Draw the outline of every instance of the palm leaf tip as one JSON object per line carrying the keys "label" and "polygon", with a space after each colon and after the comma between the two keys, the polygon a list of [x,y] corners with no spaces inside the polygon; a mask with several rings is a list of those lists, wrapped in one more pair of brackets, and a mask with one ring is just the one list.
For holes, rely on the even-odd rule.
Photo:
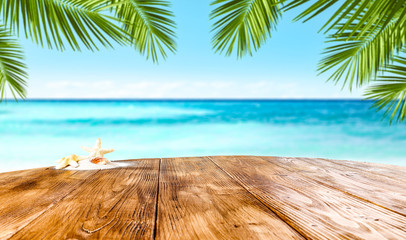
{"label": "palm leaf tip", "polygon": [[394,63],[387,66],[383,71],[385,75],[378,78],[378,83],[373,85],[368,88],[365,94],[367,98],[375,101],[373,106],[378,110],[384,110],[384,116],[388,116],[391,124],[394,121],[398,122],[402,122],[406,120],[406,58],[399,56],[394,59]]}
{"label": "palm leaf tip", "polygon": [[[325,57],[320,61],[319,68],[320,74],[332,69],[334,71],[329,80],[338,81],[343,80],[343,85],[348,85],[350,89],[354,86],[359,87],[367,83],[376,78],[380,69],[388,65],[394,53],[398,52],[406,41],[406,34],[403,27],[397,24],[400,16],[395,16],[386,24],[379,23],[368,26],[361,22],[349,25],[344,22],[338,25],[334,28],[337,32],[328,36],[328,41],[329,45],[324,52]],[[366,12],[358,14],[358,18],[362,19]],[[389,17],[383,17],[384,20]]]}
{"label": "palm leaf tip", "polygon": [[135,49],[148,58],[152,58],[153,62],[158,62],[160,55],[164,60],[167,56],[168,51],[174,53],[176,50],[175,31],[176,25],[173,19],[174,15],[170,9],[170,5],[169,2],[162,0],[109,0],[113,7],[112,9],[115,13],[116,17],[122,21],[122,29],[130,36],[130,40]]}
{"label": "palm leaf tip", "polygon": [[255,51],[260,48],[267,38],[271,36],[271,32],[275,27],[279,19],[281,14],[278,0],[215,0],[210,4],[217,7],[210,13],[210,19],[214,21],[212,31],[214,31],[214,35],[212,39],[212,44],[215,51],[221,53],[225,51],[227,55],[231,55],[233,51],[237,51],[237,57],[242,57],[248,54],[252,55],[253,50]]}
{"label": "palm leaf tip", "polygon": [[68,45],[74,50],[80,51],[83,46],[90,50],[98,50],[100,46],[109,47],[113,47],[113,42],[122,45],[127,44],[128,40],[126,34],[122,31],[118,25],[118,20],[108,15],[108,12],[105,13],[101,10],[106,7],[106,0],[3,0],[0,4],[0,14],[2,14],[5,25],[10,27],[11,31],[18,35],[21,31],[25,33],[25,36],[37,44],[63,51]]}
{"label": "palm leaf tip", "polygon": [[26,78],[27,80],[26,66],[23,62],[24,58],[23,52],[16,39],[11,36],[9,31],[2,25],[0,25],[0,101],[6,97],[6,92],[9,91],[16,100],[18,97],[25,98],[26,94]]}

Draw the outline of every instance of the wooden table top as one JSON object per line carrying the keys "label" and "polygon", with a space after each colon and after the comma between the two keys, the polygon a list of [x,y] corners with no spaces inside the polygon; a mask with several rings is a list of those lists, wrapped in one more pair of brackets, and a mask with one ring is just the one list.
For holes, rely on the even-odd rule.
{"label": "wooden table top", "polygon": [[50,168],[33,169],[0,174],[0,239],[281,239],[406,239],[406,167],[378,164],[305,158],[261,157],[253,156],[218,156],[214,157],[200,157],[128,160],[129,167],[104,170],[80,171],[57,170]]}

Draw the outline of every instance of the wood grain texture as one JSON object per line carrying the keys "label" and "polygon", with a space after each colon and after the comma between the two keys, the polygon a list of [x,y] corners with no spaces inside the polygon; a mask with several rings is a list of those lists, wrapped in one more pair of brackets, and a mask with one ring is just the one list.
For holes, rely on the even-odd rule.
{"label": "wood grain texture", "polygon": [[153,160],[141,160],[139,161],[133,161],[131,166],[124,168],[111,169],[100,171],[86,179],[82,185],[64,199],[12,236],[10,239],[127,239],[152,239],[155,220],[155,212],[158,177],[159,161]]}
{"label": "wood grain texture", "polygon": [[[84,181],[77,178],[80,174],[83,178],[92,175],[95,171],[80,172],[74,171],[63,171],[52,169],[44,169],[36,169],[6,173],[2,174],[0,180],[0,239],[6,238],[14,234],[53,206],[59,201],[65,197],[76,188]],[[72,178],[75,174],[76,178]]]}
{"label": "wood grain texture", "polygon": [[406,175],[404,174],[400,174],[406,172],[406,167],[404,166],[400,166],[385,164],[378,163],[362,162],[353,161],[339,160],[324,159],[320,159],[318,160],[323,160],[332,163],[359,170],[365,172],[367,172],[373,175],[384,177],[391,180],[400,181],[406,184]]}
{"label": "wood grain texture", "polygon": [[214,164],[209,159],[197,158],[190,158],[162,159],[159,186],[159,193],[157,227],[157,239],[304,239],[300,235],[226,174]]}
{"label": "wood grain texture", "polygon": [[[283,157],[279,158],[269,157],[261,157],[263,158],[272,162],[272,163],[291,171],[296,171],[302,174],[320,182],[322,184],[333,187],[337,189],[350,194],[364,200],[386,208],[406,216],[406,184],[393,178],[388,178],[381,175],[374,174],[368,171],[362,171],[356,168],[347,167],[346,165],[337,164],[331,161],[321,159],[309,158],[287,158]],[[406,168],[404,172],[400,169],[396,174],[406,175]]]}
{"label": "wood grain texture", "polygon": [[4,172],[0,173],[0,190],[4,190],[13,188],[17,185],[21,184],[27,181],[27,180],[34,179],[42,174],[43,172],[47,174],[52,174],[52,172],[46,170],[52,169],[50,168],[35,168],[37,169],[18,170],[20,171]]}
{"label": "wood grain texture", "polygon": [[328,187],[297,171],[290,171],[285,168],[272,163],[269,158],[266,160],[259,157],[246,156],[238,157],[211,157],[209,158],[240,183],[299,232],[303,235],[311,239],[406,239],[406,217],[360,199],[331,187]]}
{"label": "wood grain texture", "polygon": [[0,239],[305,239],[406,239],[406,173],[406,168],[377,164],[319,159],[241,156],[220,156],[167,159],[145,159],[120,161],[127,163],[127,167],[98,171],[69,171],[46,168],[0,173]]}

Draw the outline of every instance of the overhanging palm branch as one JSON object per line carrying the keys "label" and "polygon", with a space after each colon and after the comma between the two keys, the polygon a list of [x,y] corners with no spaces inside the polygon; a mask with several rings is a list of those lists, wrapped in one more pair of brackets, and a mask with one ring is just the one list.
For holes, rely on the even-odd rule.
{"label": "overhanging palm branch", "polygon": [[252,54],[252,50],[256,50],[266,41],[267,37],[271,37],[271,31],[276,25],[281,13],[280,14],[279,1],[277,0],[215,0],[210,4],[217,7],[211,12],[211,19],[215,21],[213,25],[213,30],[215,33],[212,42],[214,48],[216,52],[221,52],[226,51],[226,55],[230,55],[236,48],[237,56],[241,57],[247,54]]}
{"label": "overhanging palm branch", "polygon": [[126,44],[126,35],[117,25],[117,21],[104,13],[100,9],[106,5],[106,0],[2,0],[0,6],[0,13],[6,26],[10,28],[12,32],[18,35],[22,29],[25,35],[30,38],[36,43],[42,46],[46,45],[50,48],[55,48],[59,50],[64,50],[66,42],[74,50],[81,50],[80,42],[84,44],[87,49],[98,49],[98,44],[108,47],[112,47],[111,41],[120,44]]}
{"label": "overhanging palm branch", "polygon": [[[337,35],[336,34],[330,35],[328,43],[331,45],[324,51],[325,57],[319,62],[319,71],[323,73],[334,68],[334,72],[328,79],[337,82],[343,79],[343,85],[349,84],[350,90],[354,85],[358,87],[376,78],[378,71],[386,66],[394,54],[399,52],[406,42],[406,33],[404,29],[397,24],[397,17],[394,17],[390,22],[383,27],[381,26],[371,28],[373,32],[366,31],[357,24],[352,24],[347,27],[345,31]],[[337,28],[342,28],[340,24]]]}
{"label": "overhanging palm branch", "polygon": [[406,0],[335,0],[284,0],[287,4],[284,9],[288,10],[302,6],[306,4],[313,3],[294,19],[307,21],[332,8],[336,9],[321,29],[328,31],[336,28],[336,34],[339,34],[347,30],[349,26],[356,24],[357,27],[352,28],[352,33],[355,34],[360,32],[362,36],[365,31],[373,32],[377,28],[385,28],[396,15],[398,15],[398,20],[396,24],[405,26],[406,16]]}
{"label": "overhanging palm branch", "polygon": [[[379,83],[368,88],[366,95],[370,99],[376,100],[374,106],[380,109],[386,108],[385,115],[390,115],[390,121],[404,121],[406,111],[405,106],[406,66],[403,57],[392,57],[398,54],[404,48],[406,40],[406,0],[348,0],[344,1],[332,0],[319,0],[315,1],[305,0],[290,0],[285,9],[291,9],[312,1],[314,3],[299,15],[296,20],[302,19],[306,21],[335,6],[336,10],[322,28],[327,32],[332,32],[328,41],[331,45],[324,51],[327,56],[322,59],[318,67],[321,73],[334,69],[334,73],[328,78],[337,82],[343,80],[351,89],[353,85],[357,87],[376,79],[380,70],[386,75],[378,78]],[[393,65],[387,65],[391,60],[395,60]]]}
{"label": "overhanging palm branch", "polygon": [[0,25],[0,93],[0,101],[5,97],[6,91],[10,91],[15,98],[20,97],[25,97],[25,91],[27,75],[25,71],[26,66],[23,62],[23,53],[16,39],[12,38],[9,31],[2,25]]}
{"label": "overhanging palm branch", "polygon": [[388,63],[393,54],[399,52],[402,48],[406,40],[406,35],[404,30],[406,26],[406,1],[400,0],[348,0],[344,1],[330,0],[319,0],[315,1],[305,0],[290,0],[285,8],[289,10],[310,2],[314,3],[299,15],[296,20],[303,19],[306,21],[335,6],[336,10],[322,28],[333,33],[328,36],[330,45],[325,51],[326,57],[323,58],[319,65],[319,71],[322,73],[332,69],[336,71],[328,78],[337,82],[343,79],[344,85],[348,84],[351,90],[353,85],[360,86],[375,78],[378,71]]}
{"label": "overhanging palm branch", "polygon": [[173,14],[169,9],[170,3],[164,0],[109,0],[113,7],[112,9],[114,12],[117,18],[121,19],[123,30],[129,34],[133,46],[142,54],[146,54],[147,58],[150,57],[157,62],[159,54],[165,59],[167,55],[167,50],[175,53],[176,47],[174,27],[175,29],[175,23],[173,19]]}
{"label": "overhanging palm branch", "polygon": [[[67,45],[74,50],[81,50],[82,46],[90,50],[98,50],[99,46],[112,47],[113,43],[122,44],[132,44],[141,53],[157,61],[159,55],[166,57],[167,50],[174,52],[176,48],[173,15],[169,8],[168,2],[161,0],[2,0],[0,4],[0,12],[4,23],[11,32],[18,35],[22,32],[26,37],[38,44],[59,50],[65,50]],[[11,92],[14,96],[25,97],[25,80],[27,76],[24,70],[25,66],[21,63],[22,53],[15,41],[9,38],[9,33],[2,29],[2,50],[0,58],[3,62],[1,76],[0,100],[4,98],[6,85],[10,86]],[[115,16],[110,15],[113,11]]]}
{"label": "overhanging palm branch", "polygon": [[385,115],[390,116],[390,123],[394,120],[398,122],[406,120],[406,58],[404,57],[398,56],[394,58],[394,64],[388,65],[384,72],[385,76],[381,76],[378,80],[378,83],[369,87],[366,92],[366,97],[376,101],[374,105],[378,110],[385,109]]}
{"label": "overhanging palm branch", "polygon": [[[270,30],[274,27],[280,14],[278,4],[286,4],[281,10],[288,10],[310,4],[295,20],[301,20],[307,21],[328,10],[333,12],[322,28],[328,35],[330,45],[325,51],[325,56],[319,64],[319,71],[323,73],[330,70],[334,71],[329,79],[339,82],[343,80],[345,85],[349,85],[350,89],[354,85],[358,87],[364,84],[376,79],[379,70],[385,71],[386,66],[399,51],[405,47],[406,37],[406,0],[282,0],[278,1],[254,0],[215,0],[212,4],[217,5],[212,14],[212,18],[218,19],[214,25],[215,35],[213,39],[213,47],[218,51],[226,50],[229,56],[237,43],[237,55],[241,58],[246,52],[251,53],[251,48],[257,49],[270,34]],[[381,87],[381,93],[385,93],[389,96],[403,98],[402,95],[396,95],[403,85],[398,82],[390,84],[383,84],[373,87],[373,92],[377,93]],[[390,70],[391,74],[401,74],[405,69],[391,65]],[[386,96],[369,92],[367,96],[373,96],[377,99]],[[388,102],[382,101],[380,106],[387,106]],[[404,114],[397,119],[404,120]],[[394,95],[390,95],[391,90]]]}

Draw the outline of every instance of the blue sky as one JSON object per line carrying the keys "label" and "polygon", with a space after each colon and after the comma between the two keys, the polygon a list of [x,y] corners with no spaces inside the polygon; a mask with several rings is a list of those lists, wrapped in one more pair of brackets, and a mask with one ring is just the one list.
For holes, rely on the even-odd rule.
{"label": "blue sky", "polygon": [[173,0],[173,10],[176,16],[178,40],[178,50],[176,54],[170,54],[166,61],[161,61],[159,65],[147,60],[130,47],[119,47],[113,50],[105,48],[98,52],[74,52],[69,50],[61,53],[53,50],[43,49],[26,40],[21,40],[24,47],[30,76],[28,94],[28,98],[358,98],[362,96],[360,91],[350,92],[330,82],[325,82],[327,75],[317,76],[316,68],[323,46],[323,35],[317,33],[324,19],[317,19],[307,23],[291,22],[297,12],[289,12],[284,15],[272,37],[253,57],[248,57],[238,60],[235,55],[227,57],[214,53],[211,47],[211,39],[209,13],[212,8],[207,1]]}

